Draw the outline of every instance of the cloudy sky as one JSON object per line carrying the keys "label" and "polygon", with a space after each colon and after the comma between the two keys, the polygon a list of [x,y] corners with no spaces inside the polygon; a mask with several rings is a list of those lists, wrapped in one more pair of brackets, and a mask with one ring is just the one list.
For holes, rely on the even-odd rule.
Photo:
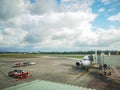
{"label": "cloudy sky", "polygon": [[97,50],[95,49],[104,50],[120,50],[120,0],[0,0],[0,51],[69,51],[90,50]]}

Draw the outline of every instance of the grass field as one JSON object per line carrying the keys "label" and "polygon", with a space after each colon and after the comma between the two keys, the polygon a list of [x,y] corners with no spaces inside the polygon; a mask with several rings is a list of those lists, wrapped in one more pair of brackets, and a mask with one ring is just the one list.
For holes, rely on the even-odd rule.
{"label": "grass field", "polygon": [[18,54],[13,53],[15,54],[8,53],[10,54],[0,54],[0,58],[1,57],[14,58],[35,58],[36,57],[41,55],[39,54],[26,54],[22,53]]}
{"label": "grass field", "polygon": [[74,58],[82,58],[86,55],[80,55],[76,54],[72,55],[68,54],[69,55],[60,55],[58,56],[63,57]]}
{"label": "grass field", "polygon": [[7,53],[3,54],[0,54],[0,57],[13,58],[33,58],[43,56],[55,56],[62,57],[75,58],[82,58],[86,55],[74,54],[38,54],[24,53]]}

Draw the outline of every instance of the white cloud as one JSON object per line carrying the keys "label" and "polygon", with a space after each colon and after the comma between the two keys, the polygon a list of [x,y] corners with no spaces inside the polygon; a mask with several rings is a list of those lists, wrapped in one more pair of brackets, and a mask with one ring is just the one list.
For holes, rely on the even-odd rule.
{"label": "white cloud", "polygon": [[102,3],[107,4],[111,3],[113,0],[101,0]]}
{"label": "white cloud", "polygon": [[120,28],[109,28],[111,29],[107,30],[102,29],[98,30],[97,35],[98,33],[98,41],[99,39],[98,43],[99,45],[103,44],[105,46],[109,46],[113,44],[113,43],[120,42],[119,38],[120,38],[119,34],[117,33],[120,33]]}
{"label": "white cloud", "polygon": [[21,29],[13,28],[5,28],[2,32],[1,30],[0,37],[1,40],[0,41],[0,46],[3,47],[7,47],[17,45],[16,47],[20,47],[22,41],[27,32]]}
{"label": "white cloud", "polygon": [[100,12],[100,13],[105,11],[105,8],[101,8],[97,11],[99,12]]}
{"label": "white cloud", "polygon": [[56,10],[56,1],[54,0],[36,0],[36,3],[32,4],[30,2],[28,6],[27,6],[31,14],[42,14],[51,12]]}
{"label": "white cloud", "polygon": [[[83,12],[77,11],[79,12],[67,12],[61,13],[63,12],[57,13],[53,13],[45,14],[38,16],[29,16],[30,19],[31,17],[31,19],[28,24],[28,21],[27,23],[29,27],[30,27],[30,30],[28,34],[25,39],[25,41],[29,42],[30,43],[38,43],[43,42],[43,43],[47,40],[51,41],[52,42],[51,43],[55,41],[59,42],[60,46],[59,44],[60,47],[62,43],[63,45],[65,44],[61,42],[63,41],[61,40],[63,40],[67,42],[69,41],[67,40],[71,40],[74,41],[74,38],[80,39],[78,38],[84,33],[86,36],[86,37],[90,38],[93,36],[91,35],[92,36],[87,36],[89,34],[85,33],[87,32],[91,33],[90,28],[91,30],[91,23],[95,18],[97,16],[89,12]],[[83,38],[84,40],[84,36],[83,34]],[[50,43],[50,42],[46,42],[49,43]],[[82,34],[81,32],[82,32],[83,32]],[[57,44],[58,46],[58,43]]]}
{"label": "white cloud", "polygon": [[120,13],[117,14],[112,16],[108,18],[108,20],[113,21],[120,21]]}
{"label": "white cloud", "polygon": [[91,6],[93,2],[93,0],[61,0],[60,6],[59,7],[59,11],[91,11],[90,5]]}
{"label": "white cloud", "polygon": [[[32,43],[28,41],[29,43],[34,44],[34,48],[38,48],[36,49],[43,48],[55,48],[60,49],[62,48],[77,49],[75,48],[79,49],[80,47],[89,48],[93,48],[97,47],[107,49],[114,49],[116,48],[111,46],[113,45],[114,46],[115,44],[120,42],[119,40],[120,36],[119,37],[120,29],[118,28],[111,28],[108,30],[101,29],[97,29],[94,33],[94,31],[92,31],[92,26],[91,22],[93,21],[96,16],[97,15],[91,14],[93,13],[79,12],[66,12],[62,13],[57,13],[45,14],[41,16],[37,16],[33,18],[34,22],[35,25],[41,25],[39,26],[38,26],[38,29],[36,29],[35,28],[34,32],[30,32],[29,33],[31,37],[32,35],[36,37],[34,34],[38,34],[37,38],[39,40],[34,43]],[[48,28],[44,28],[43,31],[40,31],[39,29],[45,26]],[[45,37],[41,39],[41,37]],[[53,17],[54,15],[55,19]],[[42,23],[43,26],[41,26]],[[31,17],[33,17],[32,15]],[[31,30],[33,31],[33,29]],[[45,33],[44,31],[45,29]],[[48,20],[50,21],[47,21]]]}
{"label": "white cloud", "polygon": [[10,1],[6,0],[0,0],[0,20],[4,20],[2,21],[7,20],[16,16],[24,12],[24,5],[23,0],[14,0]]}
{"label": "white cloud", "polygon": [[[2,0],[2,8],[2,12],[0,15],[0,26],[5,28],[1,28],[0,33],[0,47],[13,47],[22,48],[24,49],[29,48],[30,50],[34,49],[39,50],[68,50],[94,49],[97,48],[101,49],[102,48],[109,48],[107,49],[114,48],[119,48],[118,46],[120,42],[119,40],[120,36],[119,34],[120,32],[120,28],[111,28],[108,30],[97,28],[93,32],[92,28],[93,29],[92,23],[96,17],[96,14],[93,14],[90,7],[92,5],[93,1],[89,0],[62,0],[60,4],[61,5],[56,6],[56,4],[55,0],[50,0],[48,3],[48,0],[35,0],[38,2],[32,3],[32,4],[27,1],[25,2],[21,0],[15,1],[13,2],[16,2],[12,4],[12,2],[7,3]],[[98,10],[100,11],[98,12],[102,12],[106,9],[102,8]],[[9,12],[7,15],[8,9],[8,7],[11,11],[9,15]],[[110,17],[110,20],[113,20],[114,17]],[[3,15],[6,15],[3,20]],[[18,1],[20,2],[18,6]],[[5,7],[7,7],[6,11]],[[13,15],[13,17],[10,16]]]}

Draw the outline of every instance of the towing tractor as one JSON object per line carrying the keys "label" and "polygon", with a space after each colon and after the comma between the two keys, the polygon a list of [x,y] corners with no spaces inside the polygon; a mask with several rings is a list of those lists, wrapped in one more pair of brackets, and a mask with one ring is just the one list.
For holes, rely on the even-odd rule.
{"label": "towing tractor", "polygon": [[29,73],[27,72],[29,71],[19,70],[12,70],[14,71],[10,71],[8,74],[9,77],[18,78],[27,78]]}

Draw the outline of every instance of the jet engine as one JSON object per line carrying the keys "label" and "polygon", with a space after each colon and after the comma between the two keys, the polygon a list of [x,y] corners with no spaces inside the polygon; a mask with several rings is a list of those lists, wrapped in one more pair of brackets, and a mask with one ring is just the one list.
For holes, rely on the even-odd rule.
{"label": "jet engine", "polygon": [[82,62],[81,61],[77,61],[76,64],[77,68],[78,67],[82,65]]}

